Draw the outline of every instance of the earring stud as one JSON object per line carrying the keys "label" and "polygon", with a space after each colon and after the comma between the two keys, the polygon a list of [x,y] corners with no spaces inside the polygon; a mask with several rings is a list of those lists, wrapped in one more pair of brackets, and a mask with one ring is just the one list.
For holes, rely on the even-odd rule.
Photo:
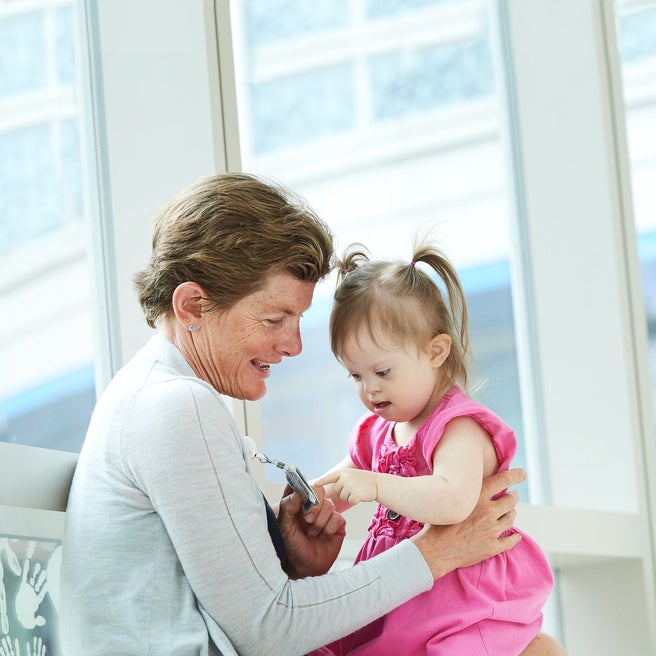
{"label": "earring stud", "polygon": [[188,327],[188,330],[193,332],[194,331],[196,330],[196,326],[192,324],[191,323]]}

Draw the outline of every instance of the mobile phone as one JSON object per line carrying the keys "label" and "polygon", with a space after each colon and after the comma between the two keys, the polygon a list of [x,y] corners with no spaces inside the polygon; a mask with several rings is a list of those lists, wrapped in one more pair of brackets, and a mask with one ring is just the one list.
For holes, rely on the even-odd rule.
{"label": "mobile phone", "polygon": [[295,465],[285,464],[283,468],[287,481],[290,486],[301,498],[303,502],[303,512],[308,512],[315,505],[320,503],[313,489],[300,471]]}
{"label": "mobile phone", "polygon": [[319,501],[313,489],[298,468],[294,465],[287,464],[281,461],[271,459],[263,453],[258,452],[256,441],[246,435],[242,437],[247,452],[262,463],[272,464],[285,472],[286,479],[290,487],[301,497],[303,504],[303,512],[309,512],[310,508],[319,503]]}

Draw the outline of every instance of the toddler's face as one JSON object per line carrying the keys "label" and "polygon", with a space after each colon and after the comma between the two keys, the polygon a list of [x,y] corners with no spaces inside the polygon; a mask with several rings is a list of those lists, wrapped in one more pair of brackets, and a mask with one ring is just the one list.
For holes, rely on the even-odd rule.
{"label": "toddler's face", "polygon": [[439,367],[431,351],[430,343],[425,349],[419,350],[410,345],[402,346],[387,345],[381,346],[375,343],[365,330],[358,335],[350,337],[345,341],[344,353],[341,359],[342,363],[355,383],[359,397],[367,409],[390,421],[406,422],[421,418],[432,410],[432,402],[435,391],[442,385]]}

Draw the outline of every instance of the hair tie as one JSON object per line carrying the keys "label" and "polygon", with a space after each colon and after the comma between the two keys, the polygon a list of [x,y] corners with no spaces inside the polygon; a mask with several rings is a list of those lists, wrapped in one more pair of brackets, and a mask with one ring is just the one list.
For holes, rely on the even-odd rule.
{"label": "hair tie", "polygon": [[416,263],[415,261],[411,261],[410,266],[415,267]]}

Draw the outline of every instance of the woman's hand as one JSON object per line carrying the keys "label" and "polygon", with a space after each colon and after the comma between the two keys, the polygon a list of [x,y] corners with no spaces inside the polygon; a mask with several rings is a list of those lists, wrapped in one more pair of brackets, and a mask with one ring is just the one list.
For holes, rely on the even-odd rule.
{"label": "woman's hand", "polygon": [[521,534],[513,533],[505,537],[500,537],[506,531],[512,527],[516,516],[515,506],[518,500],[518,493],[511,491],[495,499],[497,495],[510,486],[520,483],[526,478],[525,471],[518,469],[512,469],[492,476],[484,481],[478,503],[468,518],[461,523],[445,526],[427,526],[419,533],[411,539],[420,550],[436,579],[455,569],[472,565],[509,549],[521,540]]}
{"label": "woman's hand", "polygon": [[302,513],[302,500],[296,493],[288,494],[281,499],[278,512],[278,524],[284,541],[288,559],[287,572],[290,577],[295,579],[324,574],[330,569],[338,555],[346,534],[346,522],[342,515],[336,511],[331,501],[325,497],[323,488],[318,486],[314,489],[320,502],[307,513]]}

